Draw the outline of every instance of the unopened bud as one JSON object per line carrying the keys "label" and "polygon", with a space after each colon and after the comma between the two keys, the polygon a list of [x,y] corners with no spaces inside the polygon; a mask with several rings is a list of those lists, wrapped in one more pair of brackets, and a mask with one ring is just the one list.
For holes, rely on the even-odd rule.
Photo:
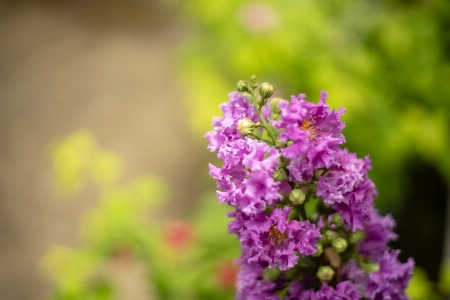
{"label": "unopened bud", "polygon": [[318,278],[322,281],[329,282],[333,277],[335,273],[335,272],[331,267],[327,265],[327,266],[320,266],[316,274]]}
{"label": "unopened bud", "polygon": [[337,226],[341,226],[343,225],[343,221],[342,221],[340,216],[339,213],[334,213],[336,214],[333,214],[331,222]]}
{"label": "unopened bud", "polygon": [[257,86],[257,79],[255,75],[252,75],[251,78],[250,83],[251,81],[251,86],[254,90]]}
{"label": "unopened bud", "polygon": [[289,200],[295,205],[303,204],[305,202],[306,196],[304,192],[300,189],[296,188],[292,190],[289,196]]}
{"label": "unopened bud", "polygon": [[316,257],[320,256],[323,252],[323,246],[319,243],[318,245],[317,243],[316,251],[312,256]]}
{"label": "unopened bud", "polygon": [[271,97],[273,95],[274,91],[274,87],[270,84],[265,82],[261,84],[259,90],[259,94],[261,97],[262,101],[264,101]]}
{"label": "unopened bud", "polygon": [[325,237],[328,242],[330,242],[335,239],[339,237],[338,233],[334,231],[330,230],[327,230],[324,234]]}
{"label": "unopened bud", "polygon": [[331,243],[332,243],[332,246],[336,252],[340,253],[344,251],[347,247],[348,246],[347,242],[344,238],[340,237],[336,237],[338,238],[334,238]]}
{"label": "unopened bud", "polygon": [[281,140],[276,140],[275,147],[279,149],[284,148],[288,145],[287,144]]}
{"label": "unopened bud", "polygon": [[244,136],[251,135],[256,127],[255,123],[251,120],[247,118],[245,118],[238,121],[237,130]]}
{"label": "unopened bud", "polygon": [[277,181],[281,181],[285,179],[286,178],[285,174],[286,176],[284,169],[282,168],[277,168],[279,169],[275,169],[273,176],[273,179]]}
{"label": "unopened bud", "polygon": [[277,115],[279,115],[281,112],[280,107],[279,109],[278,105],[282,99],[277,97],[277,98],[272,99],[270,103],[270,107],[272,112]]}
{"label": "unopened bud", "polygon": [[247,82],[242,80],[239,80],[236,86],[238,91],[241,92],[250,92],[249,86]]}
{"label": "unopened bud", "polygon": [[365,238],[365,234],[362,230],[358,230],[354,232],[349,233],[348,239],[349,243],[354,244],[358,242],[363,240]]}

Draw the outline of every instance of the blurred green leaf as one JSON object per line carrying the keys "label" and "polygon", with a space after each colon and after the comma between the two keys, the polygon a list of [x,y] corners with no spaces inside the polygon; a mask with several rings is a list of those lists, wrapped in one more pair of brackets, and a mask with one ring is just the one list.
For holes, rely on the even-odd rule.
{"label": "blurred green leaf", "polygon": [[425,272],[422,268],[416,266],[414,270],[413,276],[406,291],[407,296],[414,300],[435,300],[442,299],[434,292],[432,284],[428,280],[427,276]]}
{"label": "blurred green leaf", "polygon": [[439,285],[439,289],[444,293],[448,295],[450,295],[450,261],[445,261],[441,266],[440,274],[439,278],[440,280]]}

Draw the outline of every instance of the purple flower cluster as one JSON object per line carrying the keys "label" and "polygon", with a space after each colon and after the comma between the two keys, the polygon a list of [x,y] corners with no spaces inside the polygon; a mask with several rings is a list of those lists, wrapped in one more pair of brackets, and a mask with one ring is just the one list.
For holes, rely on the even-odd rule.
{"label": "purple flower cluster", "polygon": [[397,260],[399,251],[389,249],[388,243],[397,237],[392,231],[395,223],[390,216],[381,217],[373,206],[373,199],[376,194],[375,186],[366,173],[371,167],[369,158],[360,159],[340,146],[346,142],[342,132],[345,124],[339,119],[345,109],[331,110],[326,103],[327,94],[323,91],[318,104],[307,102],[304,93],[288,100],[272,99],[273,103],[265,104],[273,92],[273,87],[266,83],[259,88],[253,80],[251,85],[244,82],[238,82],[238,91],[229,94],[229,102],[222,104],[223,118],[214,118],[213,130],[206,135],[210,150],[218,153],[218,157],[224,161],[220,168],[210,164],[210,174],[217,182],[217,196],[220,202],[232,206],[235,210],[228,215],[233,218],[229,225],[229,232],[236,234],[241,243],[240,271],[237,280],[237,299],[362,299],[406,299],[404,292],[412,273],[413,265],[412,258],[403,264]]}

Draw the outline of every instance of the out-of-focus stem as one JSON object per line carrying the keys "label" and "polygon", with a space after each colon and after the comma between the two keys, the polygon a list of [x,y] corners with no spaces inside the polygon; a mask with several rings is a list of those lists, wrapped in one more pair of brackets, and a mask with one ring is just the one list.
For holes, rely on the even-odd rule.
{"label": "out-of-focus stem", "polygon": [[294,207],[296,211],[300,214],[302,220],[305,221],[307,220],[306,210],[305,209],[304,204],[299,204],[301,205],[295,205]]}
{"label": "out-of-focus stem", "polygon": [[274,134],[269,125],[263,116],[262,117],[261,111],[257,104],[254,103],[255,107],[255,108],[263,126],[269,135],[274,145],[275,145],[276,141],[276,138]]}

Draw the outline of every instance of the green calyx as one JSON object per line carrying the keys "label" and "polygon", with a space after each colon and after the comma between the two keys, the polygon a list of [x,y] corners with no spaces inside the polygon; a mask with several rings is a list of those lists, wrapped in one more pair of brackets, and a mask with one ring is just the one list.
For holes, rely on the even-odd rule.
{"label": "green calyx", "polygon": [[331,266],[325,265],[327,266],[321,266],[319,267],[317,272],[316,275],[321,281],[327,282],[331,281],[335,273],[335,272]]}
{"label": "green calyx", "polygon": [[289,196],[289,200],[295,205],[305,204],[304,203],[306,198],[306,194],[299,188],[294,188],[291,192]]}
{"label": "green calyx", "polygon": [[279,168],[275,169],[273,176],[274,180],[278,181],[282,181],[282,180],[286,179],[286,174],[283,168]]}
{"label": "green calyx", "polygon": [[256,128],[256,124],[251,120],[247,118],[245,118],[238,121],[237,128],[238,132],[245,136],[252,134],[255,128]]}
{"label": "green calyx", "polygon": [[341,253],[341,252],[345,251],[348,245],[346,240],[345,239],[341,237],[336,237],[338,238],[334,238],[331,242],[332,246],[337,253]]}
{"label": "green calyx", "polygon": [[239,92],[246,93],[250,93],[251,91],[249,86],[247,82],[242,80],[241,81],[240,79],[236,85],[237,91]]}

